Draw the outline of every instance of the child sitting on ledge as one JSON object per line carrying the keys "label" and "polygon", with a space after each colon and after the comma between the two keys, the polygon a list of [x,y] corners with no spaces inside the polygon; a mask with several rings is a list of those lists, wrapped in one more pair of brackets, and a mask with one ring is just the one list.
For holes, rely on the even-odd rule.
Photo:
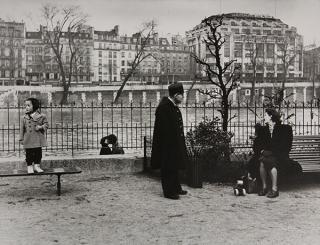
{"label": "child sitting on ledge", "polygon": [[[109,134],[111,135],[106,136],[102,138],[101,137],[100,143],[102,146],[100,151],[100,155],[118,154],[124,154],[124,152],[123,148],[119,146],[117,138],[114,134]],[[107,141],[107,142],[104,141],[108,140]]]}

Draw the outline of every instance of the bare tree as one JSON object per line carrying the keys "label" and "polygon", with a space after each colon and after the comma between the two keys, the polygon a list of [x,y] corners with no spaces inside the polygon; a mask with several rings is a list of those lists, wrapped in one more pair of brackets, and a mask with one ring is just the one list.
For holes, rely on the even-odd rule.
{"label": "bare tree", "polygon": [[256,37],[250,37],[245,44],[246,45],[246,49],[248,52],[247,54],[250,60],[250,70],[252,69],[251,91],[250,96],[250,104],[253,105],[256,100],[257,95],[256,94],[257,70],[259,65],[263,65],[263,60],[262,63],[260,59],[259,59],[261,55],[260,56],[261,52],[263,57],[263,46],[259,45],[259,43],[257,43]]}
{"label": "bare tree", "polygon": [[290,37],[287,37],[283,39],[281,43],[277,43],[277,54],[276,52],[277,59],[280,59],[282,68],[283,74],[281,85],[281,87],[279,90],[279,101],[283,101],[284,97],[284,95],[285,85],[287,81],[288,71],[290,66],[293,65],[294,61],[296,57],[296,52],[295,45],[290,45]]}
{"label": "bare tree", "polygon": [[156,26],[157,26],[154,20],[144,23],[142,28],[140,31],[133,35],[135,40],[135,54],[133,59],[130,63],[130,68],[126,74],[119,89],[118,90],[113,103],[117,103],[128,80],[135,74],[136,74],[142,61],[151,56],[157,59],[157,50],[152,50],[148,47],[152,46],[150,44],[150,40],[154,38],[156,32],[155,31]]}
{"label": "bare tree", "polygon": [[[67,103],[68,96],[72,78],[74,74],[74,69],[76,61],[76,58],[82,49],[82,42],[79,34],[80,34],[84,27],[87,20],[87,15],[83,14],[78,6],[62,7],[60,8],[55,5],[47,4],[42,7],[42,14],[46,23],[45,24],[44,38],[45,40],[53,51],[55,60],[58,65],[63,89],[63,96],[60,103],[63,104]],[[68,50],[70,55],[67,59],[64,56],[64,51]]]}
{"label": "bare tree", "polygon": [[206,29],[207,29],[205,37],[203,39],[204,44],[205,42],[206,49],[213,58],[214,61],[212,62],[206,58],[201,58],[194,54],[195,61],[199,64],[201,69],[205,72],[206,77],[209,81],[219,89],[211,90],[200,90],[200,92],[209,96],[212,98],[216,98],[220,99],[220,112],[222,119],[222,127],[223,131],[227,131],[229,119],[229,107],[230,107],[228,99],[231,92],[238,87],[238,83],[240,76],[240,67],[238,67],[233,64],[236,60],[231,60],[223,63],[221,51],[225,42],[225,38],[220,33],[219,29],[223,24],[223,15],[215,19],[209,18],[205,18],[202,22]]}

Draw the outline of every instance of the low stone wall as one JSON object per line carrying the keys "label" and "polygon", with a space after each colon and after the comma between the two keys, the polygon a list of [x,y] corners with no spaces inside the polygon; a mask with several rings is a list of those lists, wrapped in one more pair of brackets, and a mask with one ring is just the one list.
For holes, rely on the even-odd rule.
{"label": "low stone wall", "polygon": [[[63,156],[53,157],[53,156],[42,158],[41,168],[66,167],[77,167],[81,168],[83,172],[104,172],[110,174],[124,174],[141,172],[143,169],[143,156],[135,154],[125,154],[121,155],[114,155],[82,156],[78,156],[70,157],[72,156],[61,157]],[[0,160],[0,171],[9,171],[15,169],[26,169],[26,164],[24,160],[20,158],[4,158]]]}

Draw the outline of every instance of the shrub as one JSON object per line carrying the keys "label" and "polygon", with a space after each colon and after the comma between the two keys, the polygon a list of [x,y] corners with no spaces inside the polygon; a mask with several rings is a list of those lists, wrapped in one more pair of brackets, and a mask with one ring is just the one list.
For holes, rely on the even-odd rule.
{"label": "shrub", "polygon": [[190,156],[199,161],[202,165],[202,169],[204,180],[215,181],[227,180],[231,170],[230,167],[231,164],[230,159],[230,154],[232,153],[232,149],[230,145],[231,139],[234,135],[230,132],[227,132],[222,130],[219,125],[219,119],[216,118],[212,120],[206,118],[201,122],[194,128],[188,131],[186,135],[186,139],[189,153]]}

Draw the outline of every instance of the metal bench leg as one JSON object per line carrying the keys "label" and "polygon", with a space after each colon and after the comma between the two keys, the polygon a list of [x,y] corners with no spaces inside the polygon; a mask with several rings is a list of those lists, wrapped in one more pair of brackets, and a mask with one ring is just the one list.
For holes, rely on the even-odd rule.
{"label": "metal bench leg", "polygon": [[57,195],[60,196],[61,194],[61,187],[60,176],[62,175],[58,174],[57,175],[58,179],[57,184]]}

